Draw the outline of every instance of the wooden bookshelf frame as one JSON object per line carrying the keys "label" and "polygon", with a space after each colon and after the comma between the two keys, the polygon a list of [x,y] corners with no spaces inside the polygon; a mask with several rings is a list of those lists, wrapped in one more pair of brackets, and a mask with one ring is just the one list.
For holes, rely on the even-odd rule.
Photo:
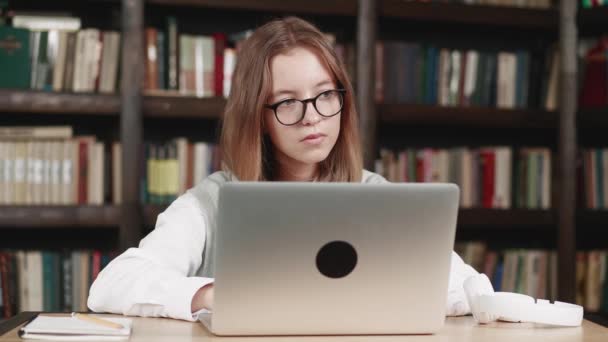
{"label": "wooden bookshelf frame", "polygon": [[[437,3],[421,3],[396,0],[321,0],[301,1],[263,0],[252,2],[244,0],[121,0],[122,18],[121,93],[116,95],[52,93],[23,90],[0,90],[0,113],[35,113],[118,116],[120,121],[120,138],[123,145],[122,167],[122,206],[54,208],[34,207],[19,209],[29,213],[28,219],[0,215],[0,227],[32,224],[46,212],[57,212],[57,219],[38,224],[49,228],[54,225],[82,228],[100,224],[104,227],[119,225],[120,250],[135,246],[143,234],[142,226],[152,224],[161,209],[139,204],[139,174],[144,118],[187,118],[218,119],[226,100],[142,95],[143,61],[144,5],[179,7],[193,6],[232,10],[303,14],[351,16],[357,18],[357,71],[359,75],[357,93],[362,120],[361,132],[366,148],[366,166],[370,167],[376,148],[376,126],[378,122],[407,124],[509,127],[535,127],[555,130],[559,152],[555,159],[558,173],[555,183],[558,194],[554,209],[547,212],[475,209],[461,211],[461,223],[472,226],[491,225],[506,229],[509,224],[516,227],[535,225],[556,227],[558,241],[560,300],[573,301],[575,292],[574,279],[576,242],[575,237],[575,152],[577,148],[576,100],[571,95],[576,93],[576,69],[567,63],[575,62],[576,33],[576,2],[562,1],[559,9],[546,10]],[[379,18],[446,26],[467,24],[490,28],[494,27],[559,34],[562,56],[561,75],[563,80],[560,92],[563,103],[559,113],[528,110],[506,110],[486,108],[445,108],[434,106],[374,104],[375,58],[374,49]],[[602,24],[608,9],[581,11],[577,16],[585,18],[585,24]],[[598,114],[591,114],[581,111],[578,121],[604,124],[606,120]],[[0,207],[1,211],[10,211],[16,207]]]}
{"label": "wooden bookshelf frame", "polygon": [[75,228],[79,229],[98,228],[107,228],[116,229],[120,225],[121,219],[119,206],[111,205],[104,205],[100,206],[90,205],[58,206],[17,206],[11,205],[9,206],[0,206],[0,230],[4,229],[25,228]]}

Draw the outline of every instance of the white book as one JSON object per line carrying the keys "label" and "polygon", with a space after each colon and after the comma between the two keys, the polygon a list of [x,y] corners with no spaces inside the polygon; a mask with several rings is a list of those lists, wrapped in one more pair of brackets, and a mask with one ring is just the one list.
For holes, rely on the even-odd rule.
{"label": "white book", "polygon": [[50,190],[50,204],[56,205],[61,204],[61,193],[62,189],[61,182],[61,166],[63,159],[63,143],[59,141],[51,142],[51,159]]}
{"label": "white book", "polygon": [[99,91],[102,93],[112,93],[116,92],[117,77],[119,61],[120,41],[120,33],[112,31],[102,33],[104,36],[102,51],[103,51],[101,71],[100,72],[100,86]]}
{"label": "white book", "polygon": [[505,103],[506,107],[510,109],[515,108],[516,104],[516,87],[520,85],[516,85],[517,64],[517,55],[513,53],[508,53],[506,61],[508,71],[506,81],[506,94]]}
{"label": "white book", "polygon": [[51,200],[51,185],[52,163],[51,157],[52,153],[52,146],[50,142],[41,143],[42,147],[42,153],[40,157],[42,159],[43,165],[42,197],[42,202],[45,204],[50,204]]}
{"label": "white book", "polygon": [[209,165],[208,164],[209,157],[207,156],[210,154],[209,147],[206,143],[196,143],[194,149],[194,185],[198,184],[204,179],[208,176]]}
{"label": "white book", "polygon": [[548,82],[547,92],[545,102],[545,109],[548,111],[555,111],[558,106],[559,75],[560,55],[557,50],[553,52],[551,62],[551,67]]}
{"label": "white book", "polygon": [[25,168],[26,172],[25,177],[25,204],[29,205],[34,204],[39,204],[36,199],[38,188],[35,179],[36,151],[37,143],[33,141],[25,141],[27,153],[26,151]]}
{"label": "white book", "polygon": [[225,48],[224,53],[224,69],[223,74],[224,72],[223,85],[223,95],[225,98],[229,97],[230,91],[232,84],[232,77],[236,63],[236,50],[233,48]]}
{"label": "white book", "polygon": [[54,87],[54,78],[57,61],[59,53],[60,35],[60,31],[56,30],[52,30],[48,32],[47,50],[46,52],[47,56],[47,60],[45,73],[44,82],[41,86],[42,89],[46,89],[48,85],[49,86]]}
{"label": "white book", "polygon": [[15,170],[14,172],[15,150],[15,142],[5,142],[5,152],[3,155],[5,156],[4,163],[4,180],[5,186],[4,190],[0,195],[3,199],[3,204],[14,204],[14,190],[15,186],[14,182],[14,178]]}
{"label": "white book", "polygon": [[74,160],[76,153],[76,149],[77,145],[75,144],[74,140],[65,140],[63,143],[63,156],[61,168],[61,184],[62,190],[61,199],[61,203],[65,205],[75,203],[74,198],[73,184],[74,180],[73,176],[74,170]]}
{"label": "white book", "polygon": [[40,251],[28,251],[25,256],[27,261],[27,285],[29,297],[29,309],[32,311],[44,311],[43,298],[43,278],[42,259],[42,255]]}
{"label": "white book", "polygon": [[47,16],[25,15],[15,15],[12,20],[13,27],[28,29],[34,31],[48,31],[53,30],[76,31],[80,29],[81,25],[80,19],[76,17],[66,16]]}
{"label": "white book", "polygon": [[438,181],[444,183],[448,182],[449,180],[449,154],[447,150],[443,149],[442,149],[438,151],[439,173],[439,177]]}
{"label": "white book", "polygon": [[450,69],[450,54],[449,50],[445,49],[440,49],[440,55],[438,89],[438,95],[439,105],[444,106],[449,106],[449,91]]}
{"label": "white book", "polygon": [[86,31],[77,31],[75,50],[74,61],[73,81],[72,86],[74,92],[82,92],[86,90],[83,83],[83,74],[85,71],[85,58],[87,46],[86,41]]}
{"label": "white book", "polygon": [[497,73],[496,98],[497,108],[508,108],[507,101],[507,86],[509,74],[508,63],[508,53],[504,52],[499,52],[497,58],[497,65],[498,63]]}
{"label": "white book", "polygon": [[187,190],[188,159],[188,140],[182,137],[175,139],[175,140],[177,148],[178,170],[178,184],[179,182],[178,190],[178,194],[184,194]]}
{"label": "white book", "polygon": [[196,97],[205,97],[204,80],[204,63],[205,63],[203,50],[204,46],[203,37],[195,37],[193,40],[194,48],[194,52],[195,92]]}
{"label": "white book", "polygon": [[449,86],[448,105],[456,106],[459,105],[459,98],[458,98],[460,83],[461,71],[461,63],[462,55],[461,51],[454,50],[451,52],[450,67],[451,71],[450,73]]}
{"label": "white book", "polygon": [[64,78],[65,71],[67,58],[67,49],[68,31],[59,31],[56,60],[55,60],[53,72],[53,91],[59,92],[63,90]]}
{"label": "white book", "polygon": [[511,201],[511,178],[512,180],[511,169],[512,162],[511,149],[508,147],[495,148],[495,154],[496,158],[495,163],[495,184],[493,204],[493,208],[509,209]]}
{"label": "white book", "polygon": [[26,165],[27,151],[27,147],[25,142],[16,142],[15,145],[14,177],[15,190],[14,195],[14,204],[21,205],[25,204],[25,199],[27,170]]}
{"label": "white book", "polygon": [[30,299],[28,285],[28,276],[29,272],[28,267],[28,260],[24,251],[16,251],[15,256],[16,256],[18,284],[18,294],[19,298],[18,303],[18,311],[21,312],[28,311],[32,311],[30,307]]}
{"label": "white book", "polygon": [[200,38],[202,38],[203,75],[203,88],[205,97],[212,97],[215,95],[214,86],[214,82],[215,74],[214,76],[215,64],[215,47],[213,38],[209,36],[204,36]]}
{"label": "white book", "polygon": [[87,92],[94,92],[96,89],[96,81],[99,75],[99,68],[101,56],[101,51],[102,47],[100,41],[100,31],[97,29],[86,29],[87,35],[87,50],[85,56],[85,64],[86,68],[85,75],[85,87]]}
{"label": "white book", "polygon": [[117,205],[122,203],[122,145],[115,141],[112,145],[112,188],[113,204]]}
{"label": "white book", "polygon": [[466,55],[467,61],[466,65],[467,65],[466,73],[465,77],[464,92],[467,104],[470,104],[470,100],[474,91],[476,87],[477,71],[478,67],[479,53],[473,50],[469,50]]}

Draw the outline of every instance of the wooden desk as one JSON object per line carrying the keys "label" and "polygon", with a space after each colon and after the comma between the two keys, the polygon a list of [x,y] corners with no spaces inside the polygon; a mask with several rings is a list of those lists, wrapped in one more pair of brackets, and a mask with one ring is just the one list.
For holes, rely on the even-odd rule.
{"label": "wooden desk", "polygon": [[[134,342],[148,342],[165,341],[170,342],[193,341],[215,341],[224,340],[232,342],[259,342],[263,341],[282,342],[286,341],[307,342],[338,341],[361,342],[368,342],[379,341],[383,342],[402,341],[408,342],[421,341],[431,342],[440,341],[463,341],[520,342],[531,341],[604,342],[608,341],[608,329],[592,322],[585,320],[581,327],[573,328],[561,328],[528,324],[496,323],[488,325],[477,325],[471,316],[447,318],[446,324],[440,333],[435,335],[403,336],[345,336],[281,337],[231,337],[225,338],[212,336],[201,323],[193,323],[169,319],[133,317],[134,321],[132,335],[129,341]],[[23,324],[19,325],[0,337],[0,342],[24,342],[17,335],[17,330]],[[23,319],[27,317],[23,314],[12,319],[14,327],[17,319]],[[12,324],[10,320],[3,324]]]}

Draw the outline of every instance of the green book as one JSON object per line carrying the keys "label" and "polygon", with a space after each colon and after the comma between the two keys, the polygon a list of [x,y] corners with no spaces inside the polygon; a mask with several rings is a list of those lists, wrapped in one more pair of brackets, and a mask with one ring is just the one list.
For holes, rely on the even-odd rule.
{"label": "green book", "polygon": [[29,39],[30,35],[28,30],[24,29],[8,27],[9,26],[0,26],[0,74],[3,74],[0,78],[0,88],[7,88],[26,89],[30,87],[30,83],[31,65],[29,57]]}

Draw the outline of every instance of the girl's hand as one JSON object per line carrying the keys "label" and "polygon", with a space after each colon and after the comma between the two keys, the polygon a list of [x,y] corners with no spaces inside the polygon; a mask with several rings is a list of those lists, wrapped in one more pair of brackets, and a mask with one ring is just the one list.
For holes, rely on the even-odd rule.
{"label": "girl's hand", "polygon": [[211,311],[213,306],[214,292],[214,288],[213,284],[208,284],[198,290],[194,296],[192,300],[191,308],[191,312],[196,312],[202,309],[206,309]]}

